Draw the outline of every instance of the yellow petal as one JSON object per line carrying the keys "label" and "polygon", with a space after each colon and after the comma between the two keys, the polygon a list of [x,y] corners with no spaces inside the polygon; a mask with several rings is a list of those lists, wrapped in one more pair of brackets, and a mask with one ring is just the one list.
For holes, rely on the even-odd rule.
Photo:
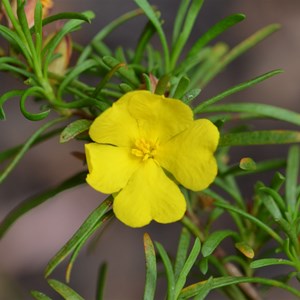
{"label": "yellow petal", "polygon": [[158,141],[163,142],[186,129],[193,122],[193,113],[189,106],[176,99],[166,98],[163,96],[153,94],[148,91],[135,91],[127,94],[129,98],[130,96],[128,109],[133,118],[137,120],[141,133],[142,137],[154,142]]}
{"label": "yellow petal", "polygon": [[139,132],[138,125],[136,121],[130,114],[128,110],[128,102],[130,99],[129,93],[127,93],[112,105],[112,107],[103,112],[100,116],[95,119],[90,128],[89,133],[90,136],[95,142],[105,144],[109,144],[118,146],[131,147],[139,136]]}
{"label": "yellow petal", "polygon": [[86,180],[87,180],[88,184],[98,191],[108,194],[117,192],[125,186],[130,178],[137,168],[140,162],[130,152],[128,148],[117,147],[108,145],[102,145],[94,143],[85,144],[85,149],[89,173]]}
{"label": "yellow petal", "polygon": [[160,146],[155,157],[162,167],[168,171],[185,187],[195,191],[199,191],[205,189],[212,183],[216,176],[217,172],[217,164],[213,154],[218,144],[219,138],[219,132],[215,125],[208,120],[204,119],[200,119],[193,122],[192,126],[166,143]]}
{"label": "yellow petal", "polygon": [[154,220],[160,223],[170,223],[180,220],[184,215],[186,208],[186,202],[177,185],[165,175],[164,171],[160,168],[154,160],[149,159],[140,165],[140,166],[131,178],[126,186],[115,198],[113,207],[116,217],[121,221],[131,227],[142,227]]}

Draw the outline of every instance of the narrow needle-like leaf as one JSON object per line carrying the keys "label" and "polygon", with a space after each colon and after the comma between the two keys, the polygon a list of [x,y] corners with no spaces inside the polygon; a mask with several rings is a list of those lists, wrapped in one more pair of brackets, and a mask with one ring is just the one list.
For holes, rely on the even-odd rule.
{"label": "narrow needle-like leaf", "polygon": [[144,235],[144,247],[146,262],[146,280],[144,294],[144,300],[154,300],[155,298],[156,283],[157,277],[156,257],[153,243],[150,237],[146,232]]}

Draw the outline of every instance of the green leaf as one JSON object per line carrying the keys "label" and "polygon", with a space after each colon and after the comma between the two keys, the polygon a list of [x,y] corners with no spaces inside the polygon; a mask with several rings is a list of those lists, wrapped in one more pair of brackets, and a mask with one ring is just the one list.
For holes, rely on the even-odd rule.
{"label": "green leaf", "polygon": [[282,215],[280,210],[277,204],[269,194],[263,193],[259,193],[260,197],[262,198],[262,202],[272,216],[275,221],[280,221],[278,220],[282,219]]}
{"label": "green leaf", "polygon": [[212,40],[218,36],[229,28],[245,19],[245,15],[241,14],[235,14],[227,17],[223,19],[216,24],[205,32],[193,45],[190,51],[188,52],[187,57],[193,57],[198,54],[200,50]]}
{"label": "green leaf", "polygon": [[185,216],[184,216],[181,221],[184,226],[196,237],[197,237],[201,240],[204,240],[204,235],[202,231],[199,228],[189,217]]}
{"label": "green leaf", "polygon": [[[132,68],[128,68],[127,65],[123,65],[122,67],[118,68],[117,72],[123,80],[124,80],[136,87],[138,86],[140,82],[139,81],[135,73]],[[123,63],[112,57],[108,56],[104,56],[106,57],[103,57],[103,62],[110,68],[108,69],[113,69],[117,66],[121,66],[119,65]]]}
{"label": "green leaf", "polygon": [[[222,173],[222,177],[224,178],[224,179],[218,178],[215,179],[215,184],[229,194],[236,202],[240,208],[242,208],[246,209],[246,204],[245,206],[244,200],[242,196],[238,187],[235,187],[235,184],[230,177],[228,177],[226,172],[226,174],[224,177]],[[220,213],[217,213],[217,217],[218,215]],[[232,174],[230,173],[228,173],[228,174]]]}
{"label": "green leaf", "polygon": [[298,179],[299,170],[300,162],[300,147],[295,145],[290,148],[288,155],[287,164],[286,175],[285,196],[288,207],[288,211],[292,212],[293,214],[298,215],[296,208],[297,193]]}
{"label": "green leaf", "polygon": [[191,236],[187,228],[183,227],[181,233],[177,251],[176,256],[176,258],[174,268],[175,280],[177,281],[179,275],[183,267],[186,260],[187,255],[190,243],[190,238]]}
{"label": "green leaf", "polygon": [[154,92],[154,88],[157,82],[156,83],[156,79],[154,83],[153,81],[153,75],[152,77],[150,73],[149,77],[148,74],[144,73],[142,74],[144,83],[146,87],[146,90],[153,92]]}
{"label": "green leaf", "polygon": [[57,186],[53,188],[34,196],[27,199],[20,204],[9,213],[0,224],[0,238],[2,238],[9,228],[22,216],[34,208],[40,205],[51,198],[68,189],[70,189],[81,184],[85,183],[86,176],[86,172],[81,172],[77,174],[66,180]]}
{"label": "green leaf", "polygon": [[119,86],[121,91],[124,93],[129,93],[127,92],[133,91],[133,90],[131,86],[125,83],[121,83]]}
{"label": "green leaf", "polygon": [[202,286],[198,291],[196,296],[195,296],[194,300],[202,300],[206,299],[206,297],[209,293],[213,286],[212,283],[212,277],[210,277]]}
{"label": "green leaf", "polygon": [[31,291],[31,295],[37,300],[52,300],[51,298],[42,293],[38,291]]}
{"label": "green leaf", "polygon": [[248,258],[252,259],[253,258],[255,254],[253,249],[250,247],[248,243],[244,242],[237,242],[239,243],[235,243],[236,250],[237,248],[242,254]]}
{"label": "green leaf", "polygon": [[250,263],[250,268],[252,268],[254,269],[268,266],[279,265],[285,265],[294,266],[294,263],[290,261],[285,259],[271,258],[264,258],[266,259],[262,259],[256,260]]}
{"label": "green leaf", "polygon": [[49,279],[48,282],[49,285],[66,300],[85,300],[81,296],[68,286],[65,284],[53,279]]}
{"label": "green leaf", "polygon": [[249,157],[245,157],[240,160],[239,166],[242,170],[251,171],[255,171],[256,169],[256,165],[255,161],[251,158]]}
{"label": "green leaf", "polygon": [[25,92],[22,90],[14,90],[7,92],[0,97],[0,120],[5,120],[5,114],[3,108],[4,103],[11,98],[22,95]]}
{"label": "green leaf", "polygon": [[188,77],[184,76],[182,76],[179,81],[175,90],[174,95],[170,96],[173,98],[178,99],[182,99],[182,98],[185,94],[190,82],[190,79]]}
{"label": "green leaf", "polygon": [[199,268],[202,274],[205,275],[207,274],[208,268],[208,257],[204,257],[202,258],[201,259],[199,264]]}
{"label": "green leaf", "polygon": [[[93,93],[93,97],[98,97],[101,93],[103,89],[105,86],[119,69],[127,65],[124,63],[119,63],[110,70],[98,84],[95,89]],[[125,83],[121,83],[120,85],[128,87],[132,90],[132,89],[129,85]]]}
{"label": "green leaf", "polygon": [[64,20],[68,19],[73,20],[81,20],[88,23],[91,23],[91,21],[95,16],[96,15],[92,12],[90,10],[87,14],[87,12],[82,13],[74,12],[66,12],[60,13],[46,17],[47,18],[43,19],[42,25],[45,26],[51,23],[55,22],[59,20]]}
{"label": "green leaf", "polygon": [[98,43],[100,42],[114,30],[122,25],[131,19],[136,17],[142,14],[142,11],[139,9],[137,9],[132,11],[128,12],[111,22],[100,30],[93,39],[91,43],[91,44],[84,48],[78,60],[77,59],[77,64],[80,64],[86,60],[91,54],[93,48],[99,48],[96,46],[100,44]]}
{"label": "green leaf", "polygon": [[0,34],[12,45],[16,45],[20,50],[26,59],[29,64],[32,64],[32,58],[31,54],[25,44],[20,38],[17,33],[2,25],[0,25]]}
{"label": "green leaf", "polygon": [[208,238],[204,241],[201,252],[204,257],[206,257],[212,254],[222,241],[229,236],[236,237],[237,234],[234,232],[230,230],[219,230],[221,231],[217,231],[209,235]]}
{"label": "green leaf", "polygon": [[[190,76],[194,76],[193,72],[193,68],[201,70],[201,76],[202,74],[202,69],[206,62],[210,60],[210,55],[214,56],[213,55],[213,51],[210,47],[206,47],[199,51],[196,56],[186,58],[173,70],[173,74],[180,74],[178,75],[185,74],[189,74]],[[200,64],[203,63],[203,65]],[[191,74],[188,73],[191,72]]]}
{"label": "green leaf", "polygon": [[63,93],[67,86],[81,74],[88,70],[99,65],[98,64],[95,60],[90,59],[92,60],[87,60],[81,64],[74,67],[71,71],[67,73],[60,85],[58,91],[58,97],[60,97],[61,98]]}
{"label": "green leaf", "polygon": [[159,80],[156,87],[155,92],[155,94],[160,95],[164,95],[168,88],[168,85],[170,80],[170,76],[168,75],[163,75]]}
{"label": "green leaf", "polygon": [[97,289],[96,300],[104,300],[104,289],[106,277],[107,271],[107,265],[106,263],[102,263],[99,269],[98,276],[97,285]]}
{"label": "green leaf", "polygon": [[[228,202],[221,196],[217,193],[209,189],[207,189],[201,192],[210,197],[214,200],[213,204],[219,209],[223,210],[222,214],[223,213],[228,213],[234,222],[237,227],[239,232],[242,237],[246,236],[246,230],[244,222],[240,215],[232,212],[231,210],[225,210],[221,207],[218,207],[218,205],[215,205],[215,202],[220,203],[227,205]],[[246,206],[244,202],[240,202],[240,200],[235,199],[237,203],[238,206],[242,208],[242,211],[246,210]],[[227,180],[227,184],[233,188],[235,188],[235,182],[230,180]],[[231,194],[236,194],[240,199],[240,191],[238,190],[235,192]],[[209,224],[211,228],[211,226],[213,224]]]}
{"label": "green leaf", "polygon": [[237,104],[214,105],[215,106],[206,107],[201,111],[202,113],[223,112],[228,112],[247,113],[256,114],[257,116],[266,117],[279,120],[288,122],[300,126],[300,114],[286,109],[273,106],[265,104],[255,103],[235,103]]}
{"label": "green leaf", "polygon": [[18,59],[14,57],[4,56],[2,58],[0,54],[0,64],[6,63],[9,64],[18,66],[23,68],[23,69],[27,68],[26,64]]}
{"label": "green leaf", "polygon": [[208,74],[210,74],[216,65],[218,65],[220,61],[222,61],[226,54],[228,53],[229,47],[226,43],[220,42],[216,43],[205,56],[203,61],[200,66],[196,66],[190,71],[188,75],[191,80],[190,87],[193,88],[199,88],[203,89],[204,85],[205,86]]}
{"label": "green leaf", "polygon": [[45,273],[45,277],[48,277],[53,271],[71,252],[75,250],[75,249],[85,237],[87,232],[93,228],[97,224],[107,211],[111,208],[113,201],[111,195],[95,209],[88,217],[81,226],[71,238],[59,252],[51,259],[46,268]]}
{"label": "green leaf", "polygon": [[180,293],[186,282],[187,277],[197,258],[200,252],[201,247],[201,243],[199,239],[200,238],[196,238],[194,245],[191,251],[189,256],[184,264],[184,265],[180,273],[176,282],[175,289],[175,299],[177,299]]}
{"label": "green leaf", "polygon": [[[296,250],[297,252],[299,249],[299,244],[298,231],[297,233],[298,228],[294,225],[296,225],[296,223],[291,223],[291,219],[288,212],[285,213],[285,214],[288,221],[283,218],[279,219],[276,219],[277,222],[281,228],[286,234],[288,238],[286,241],[289,240]],[[290,251],[288,250],[287,250],[285,251]],[[287,247],[286,249],[288,249]]]}
{"label": "green leaf", "polygon": [[[217,289],[228,286],[233,285],[244,283],[258,283],[271,286],[275,286],[286,290],[300,298],[300,291],[279,281],[271,279],[267,279],[258,277],[239,277],[223,276],[225,277],[213,278],[211,279],[210,290]],[[179,297],[180,300],[186,299],[190,299],[192,297],[196,296],[207,282],[208,281],[202,281],[189,286],[182,290]]]}
{"label": "green leaf", "polygon": [[228,168],[228,169],[221,173],[221,177],[225,177],[228,175],[239,176],[262,172],[270,170],[276,170],[276,169],[284,167],[286,165],[286,161],[283,159],[270,159],[272,160],[267,160],[259,162],[256,162],[256,169],[254,170],[241,170],[240,166],[239,165],[235,165]]}
{"label": "green leaf", "polygon": [[74,138],[78,135],[88,130],[92,122],[91,120],[81,119],[79,119],[69,124],[62,132],[60,136],[60,143],[64,143],[69,141]]}
{"label": "green leaf", "polygon": [[114,56],[116,59],[125,63],[127,63],[127,59],[124,51],[124,48],[120,46],[116,48]]}
{"label": "green leaf", "polygon": [[[44,63],[44,74],[46,78],[48,74],[48,67],[52,59],[53,55],[54,52],[60,42],[64,37],[66,35],[74,31],[79,29],[81,24],[85,23],[84,22],[83,20],[69,20],[61,29],[47,44],[43,49],[42,54],[45,60]],[[83,13],[87,18],[91,18],[94,16],[94,12],[89,11]]]}
{"label": "green leaf", "polygon": [[276,31],[280,29],[280,24],[272,24],[262,29],[261,29],[233,48],[220,60],[205,74],[201,81],[201,87],[203,87],[209,82],[229,64],[238,57],[253,47]]}
{"label": "green leaf", "polygon": [[111,33],[112,33],[112,31],[120,27],[125,23],[134,18],[141,15],[143,13],[142,10],[138,9],[136,9],[129,12],[127,12],[114,20],[100,30],[93,39],[93,42],[96,41],[98,42],[101,41]]}
{"label": "green leaf", "polygon": [[34,17],[34,24],[35,38],[36,52],[39,57],[41,52],[43,40],[42,26],[43,18],[43,7],[41,1],[37,1],[36,3]]}
{"label": "green leaf", "polygon": [[47,123],[43,125],[25,142],[19,150],[12,161],[10,163],[5,169],[4,171],[0,173],[0,183],[2,183],[5,179],[16,166],[25,154],[36,142],[40,137],[43,133],[45,131],[51,127],[64,120],[65,120],[64,116],[63,118],[59,118],[52,120]]}
{"label": "green leaf", "polygon": [[32,61],[33,70],[34,68],[35,72],[38,67],[39,69],[39,63],[37,59],[37,54],[33,40],[29,28],[27,18],[25,11],[25,6],[26,2],[20,2],[17,7],[17,14],[24,37],[25,35],[26,42],[25,44],[29,49],[32,60],[29,61],[29,65]]}
{"label": "green leaf", "polygon": [[135,49],[134,53],[134,57],[132,61],[133,64],[141,64],[145,50],[150,40],[155,33],[156,31],[156,29],[152,22],[148,22],[145,27],[138,40],[138,43]]}
{"label": "green leaf", "polygon": [[[104,42],[100,41],[99,42],[95,41],[93,42],[92,43],[91,50],[93,49],[100,57],[105,56],[112,56],[113,54],[112,50],[109,48],[108,47]],[[92,55],[91,55],[94,59],[96,57]],[[81,64],[83,61],[81,63],[77,62],[77,64]]]}
{"label": "green leaf", "polygon": [[220,138],[219,146],[236,146],[257,145],[266,145],[279,144],[296,143],[300,142],[300,131],[278,130],[263,130],[261,131],[244,132],[236,133],[230,133],[222,135]]}
{"label": "green leaf", "polygon": [[156,258],[154,246],[152,241],[150,237],[146,232],[144,235],[144,247],[146,262],[146,280],[144,294],[144,300],[154,300],[155,298],[155,294],[157,277],[157,273]]}
{"label": "green leaf", "polygon": [[197,97],[198,97],[201,92],[201,89],[193,89],[189,91],[182,97],[183,102],[187,104],[188,104],[192,101]]}
{"label": "green leaf", "polygon": [[[272,190],[277,191],[279,191],[281,187],[285,180],[285,176],[283,176],[280,172],[276,171],[274,175],[271,182],[271,186]],[[283,206],[281,207],[283,208],[285,207],[284,202],[282,202]]]}
{"label": "green leaf", "polygon": [[239,84],[217,95],[212,98],[205,100],[195,108],[194,109],[194,113],[198,113],[203,111],[202,110],[206,107],[216,103],[217,102],[233,94],[243,90],[261,82],[271,77],[281,73],[284,72],[281,70],[274,70],[257,77],[248,81]]}
{"label": "green leaf", "polygon": [[[262,186],[262,187],[259,188],[259,191],[260,195],[264,194],[269,196],[270,197],[277,203],[272,205],[276,205],[280,210],[283,214],[286,210],[286,208],[285,203],[280,194],[275,190],[274,189]],[[279,214],[281,213],[277,212],[278,217],[281,215]]]}
{"label": "green leaf", "polygon": [[[2,0],[2,2],[3,8],[4,8],[8,18],[11,22],[15,31],[16,31],[17,35],[17,37],[18,35],[25,44],[26,41],[25,36],[22,30],[22,28],[19,22],[19,20],[17,20],[17,16],[15,14],[9,0]],[[21,1],[20,3],[19,1],[18,6],[22,5]]]}
{"label": "green leaf", "polygon": [[30,79],[34,79],[35,81],[35,75],[29,72],[23,68],[17,67],[16,66],[4,63],[1,63],[0,66],[0,70],[3,71],[7,71],[13,73],[15,73],[17,75],[21,75],[21,77]]}
{"label": "green leaf", "polygon": [[184,1],[180,1],[180,5],[178,9],[173,28],[172,41],[172,46],[175,44],[178,39],[179,35],[181,34],[183,22],[184,22],[185,16],[190,4],[191,0],[188,0]]}
{"label": "green leaf", "polygon": [[25,103],[28,98],[29,97],[34,95],[38,96],[42,96],[44,95],[44,91],[41,87],[35,86],[32,87],[24,91],[23,95],[21,96],[20,103],[20,109],[22,113],[28,120],[33,121],[39,121],[45,119],[49,114],[51,110],[50,109],[46,109],[38,113],[31,113],[28,111],[27,110],[25,106]]}
{"label": "green leaf", "polygon": [[65,108],[69,109],[76,108],[84,108],[88,107],[93,106],[97,107],[100,111],[104,111],[105,110],[111,106],[104,98],[98,99],[91,97],[93,96],[89,96],[85,93],[80,91],[75,88],[67,87],[67,90],[71,92],[73,94],[80,98],[80,100],[76,100],[69,102],[63,102],[56,100],[52,100],[52,103],[55,107],[60,108]]}
{"label": "green leaf", "polygon": [[171,300],[175,299],[174,295],[175,289],[175,277],[170,259],[166,251],[160,243],[156,242],[155,241],[155,245],[162,260],[163,264],[165,268],[167,280],[167,285],[168,283],[167,290],[168,290],[167,295],[167,300]]}
{"label": "green leaf", "polygon": [[108,223],[114,215],[114,214],[112,210],[110,210],[103,215],[93,227],[87,229],[85,233],[82,236],[80,240],[75,247],[75,248],[72,254],[69,262],[67,266],[65,277],[66,277],[66,282],[68,283],[70,282],[71,274],[73,267],[74,264],[80,252],[87,241],[101,226]]}
{"label": "green leaf", "polygon": [[151,75],[151,73],[155,76],[160,76],[164,74],[162,58],[159,52],[153,48],[151,44],[149,44],[146,49],[147,53],[147,69],[149,74]]}
{"label": "green leaf", "polygon": [[137,5],[142,9],[154,26],[155,27],[161,42],[163,50],[165,67],[165,73],[169,73],[170,69],[170,57],[167,40],[164,32],[162,28],[161,23],[158,17],[158,15],[150,5],[147,0],[134,0]]}
{"label": "green leaf", "polygon": [[182,29],[172,48],[171,55],[171,71],[175,68],[177,61],[182,51],[182,50],[190,36],[190,34],[200,10],[201,10],[204,0],[195,0],[193,1],[192,1],[191,5],[186,15],[185,21],[183,25]]}
{"label": "green leaf", "polygon": [[214,205],[218,207],[222,208],[228,211],[233,212],[249,220],[257,226],[262,229],[266,232],[275,240],[281,245],[283,244],[283,239],[278,235],[276,231],[275,231],[270,227],[268,225],[261,221],[257,218],[248,213],[229,204],[218,201],[220,200],[214,202]]}

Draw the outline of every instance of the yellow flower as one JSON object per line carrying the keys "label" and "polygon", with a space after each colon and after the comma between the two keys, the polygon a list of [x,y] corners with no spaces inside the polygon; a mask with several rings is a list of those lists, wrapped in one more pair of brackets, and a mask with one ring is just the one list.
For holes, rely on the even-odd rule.
{"label": "yellow flower", "polygon": [[119,220],[132,227],[140,227],[148,224],[153,220],[162,223],[169,223],[181,220],[186,210],[186,202],[176,182],[193,191],[197,191],[207,188],[213,181],[217,173],[217,165],[213,154],[216,149],[219,138],[219,133],[216,127],[207,119],[193,120],[193,114],[191,109],[179,100],[167,98],[144,91],[134,91],[126,94],[113,104],[113,106],[97,117],[90,127],[89,135],[95,143],[88,143],[85,147],[89,172],[87,179],[88,184],[98,191],[109,194],[114,194],[113,211]]}

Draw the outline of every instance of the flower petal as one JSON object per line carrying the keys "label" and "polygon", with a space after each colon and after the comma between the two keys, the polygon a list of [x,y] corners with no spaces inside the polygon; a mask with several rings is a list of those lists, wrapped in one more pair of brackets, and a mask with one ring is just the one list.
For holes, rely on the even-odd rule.
{"label": "flower petal", "polygon": [[204,119],[200,119],[193,122],[192,126],[169,141],[165,144],[160,146],[155,157],[161,166],[171,173],[183,186],[195,191],[203,190],[209,186],[217,175],[217,164],[213,154],[217,147],[219,139],[219,132],[215,125],[208,120]]}
{"label": "flower petal", "polygon": [[102,145],[94,143],[85,144],[85,149],[89,173],[86,180],[87,180],[88,184],[98,191],[108,194],[117,192],[125,186],[132,175],[140,164],[140,161],[133,156],[128,148],[118,147],[107,145]]}
{"label": "flower petal", "polygon": [[118,146],[131,147],[135,141],[139,136],[139,132],[138,125],[136,121],[130,114],[128,110],[128,102],[131,98],[128,92],[117,101],[109,108],[100,115],[95,120],[90,127],[89,134],[93,141],[104,144],[109,144]]}
{"label": "flower petal", "polygon": [[128,108],[130,113],[137,121],[143,138],[149,139],[153,142],[157,141],[162,142],[166,141],[175,135],[181,132],[191,125],[193,118],[193,113],[189,106],[188,106],[179,100],[168,98],[163,97],[165,96],[155,95],[148,91],[136,91],[127,94],[130,98]]}
{"label": "flower petal", "polygon": [[117,218],[124,223],[132,227],[141,227],[150,223],[152,219],[153,219],[160,223],[170,223],[180,220],[184,215],[186,208],[186,202],[177,185],[170,179],[166,175],[153,159],[149,159],[142,164],[140,166],[124,188],[115,198],[113,208]]}

